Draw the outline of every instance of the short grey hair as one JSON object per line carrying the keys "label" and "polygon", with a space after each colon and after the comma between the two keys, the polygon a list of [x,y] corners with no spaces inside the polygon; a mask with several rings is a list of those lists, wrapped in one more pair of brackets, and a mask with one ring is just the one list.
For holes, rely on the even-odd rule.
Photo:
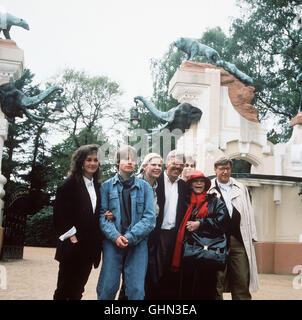
{"label": "short grey hair", "polygon": [[184,153],[177,150],[173,150],[169,152],[166,158],[166,163],[170,163],[172,158],[175,158],[180,160],[184,163],[186,162],[186,158]]}
{"label": "short grey hair", "polygon": [[219,166],[230,164],[231,168],[232,166],[232,160],[229,158],[224,156],[219,158],[214,162],[214,167],[217,168]]}

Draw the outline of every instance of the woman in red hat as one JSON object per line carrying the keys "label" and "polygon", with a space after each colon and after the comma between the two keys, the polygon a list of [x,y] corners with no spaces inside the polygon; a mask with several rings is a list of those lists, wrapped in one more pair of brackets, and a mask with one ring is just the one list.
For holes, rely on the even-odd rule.
{"label": "woman in red hat", "polygon": [[184,236],[194,232],[203,237],[223,239],[229,220],[229,216],[224,202],[219,199],[215,196],[206,193],[210,187],[211,183],[209,178],[205,177],[201,171],[192,171],[186,183],[191,191],[191,195],[190,204],[187,210],[178,232],[172,263],[172,271],[181,271],[180,299],[201,300],[215,300],[216,294],[216,276],[217,270],[209,265],[204,261],[196,260],[191,257],[183,257],[182,253]]}

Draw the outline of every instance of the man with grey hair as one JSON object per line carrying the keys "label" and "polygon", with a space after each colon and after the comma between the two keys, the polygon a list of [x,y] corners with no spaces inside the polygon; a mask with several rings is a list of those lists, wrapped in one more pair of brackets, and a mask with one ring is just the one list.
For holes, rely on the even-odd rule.
{"label": "man with grey hair", "polygon": [[187,205],[186,196],[187,198],[187,192],[185,182],[180,177],[184,167],[185,159],[184,154],[176,150],[172,150],[167,156],[165,163],[166,170],[162,172],[158,179],[157,196],[159,209],[159,213],[157,219],[156,226],[153,233],[152,232],[153,240],[157,246],[157,256],[159,279],[159,285],[154,291],[150,299],[176,299],[178,292],[179,274],[172,273],[170,270],[178,229],[186,211]]}
{"label": "man with grey hair", "polygon": [[258,291],[258,278],[255,252],[253,242],[257,240],[256,230],[253,210],[247,188],[241,183],[231,177],[232,163],[231,159],[224,157],[220,157],[214,164],[214,170],[216,174],[216,178],[211,181],[211,186],[208,193],[216,193],[226,204],[231,220],[227,233],[229,248],[229,255],[227,265],[225,271],[219,271],[217,277],[217,300],[223,300],[223,291],[231,292],[233,300],[248,300],[252,298],[250,292]]}

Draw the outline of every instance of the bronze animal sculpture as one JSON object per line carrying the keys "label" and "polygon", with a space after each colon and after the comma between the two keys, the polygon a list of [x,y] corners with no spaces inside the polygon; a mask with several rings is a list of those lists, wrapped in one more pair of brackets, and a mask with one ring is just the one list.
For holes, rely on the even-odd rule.
{"label": "bronze animal sculpture", "polygon": [[233,64],[223,60],[218,60],[216,63],[216,65],[222,67],[240,80],[250,85],[253,85],[253,79],[241,71]]}
{"label": "bronze animal sculpture", "polygon": [[20,117],[22,118],[24,113],[30,119],[34,122],[44,119],[31,113],[28,109],[33,109],[39,104],[46,99],[52,94],[56,91],[60,93],[63,92],[62,87],[54,86],[46,90],[37,96],[31,97],[26,96],[23,92],[19,90],[11,83],[7,83],[0,86],[0,99],[1,109],[5,115],[9,118]]}
{"label": "bronze animal sculpture", "polygon": [[148,101],[142,96],[138,96],[134,98],[134,101],[141,101],[144,105],[160,122],[165,123],[162,127],[158,129],[160,131],[167,127],[171,130],[171,131],[175,129],[180,129],[183,133],[187,129],[189,129],[191,124],[200,120],[202,115],[202,111],[188,103],[182,103],[166,112],[159,111],[152,103]]}
{"label": "bronze animal sculpture", "polygon": [[219,60],[221,60],[221,59],[217,51],[210,47],[201,43],[196,39],[181,37],[173,43],[177,48],[185,52],[188,56],[188,60],[194,60],[195,57],[199,55],[204,56],[207,58],[208,62],[210,62],[214,63]]}
{"label": "bronze animal sculpture", "polygon": [[12,14],[4,12],[1,12],[0,15],[0,34],[2,30],[6,39],[11,39],[10,34],[11,33],[9,33],[12,26],[18,26],[23,28],[27,30],[29,30],[29,26],[27,22],[25,20],[12,15]]}
{"label": "bronze animal sculpture", "polygon": [[184,52],[188,55],[188,60],[193,60],[197,56],[203,56],[207,58],[208,62],[216,65],[222,67],[240,80],[250,85],[254,84],[253,83],[253,79],[241,71],[233,64],[229,62],[222,60],[220,56],[216,50],[201,43],[196,39],[181,37],[173,43],[176,47]]}

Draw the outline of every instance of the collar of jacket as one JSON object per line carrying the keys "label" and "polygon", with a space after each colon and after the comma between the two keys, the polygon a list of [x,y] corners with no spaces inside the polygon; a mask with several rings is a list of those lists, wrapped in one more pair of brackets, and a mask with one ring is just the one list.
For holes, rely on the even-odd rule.
{"label": "collar of jacket", "polygon": [[[235,179],[231,177],[230,176],[230,180],[229,180],[232,184],[232,191],[233,189],[234,186],[240,189],[240,187],[236,179]],[[210,191],[214,189],[216,189],[215,180],[218,178],[215,178],[211,180],[211,186],[209,190]]]}
{"label": "collar of jacket", "polygon": [[[140,189],[139,179],[136,177],[135,176],[134,183],[131,187],[130,189],[132,189],[136,187],[139,189]],[[118,183],[121,187],[122,185],[118,177],[118,173],[116,173],[116,174],[113,178],[113,185],[114,185]]]}

